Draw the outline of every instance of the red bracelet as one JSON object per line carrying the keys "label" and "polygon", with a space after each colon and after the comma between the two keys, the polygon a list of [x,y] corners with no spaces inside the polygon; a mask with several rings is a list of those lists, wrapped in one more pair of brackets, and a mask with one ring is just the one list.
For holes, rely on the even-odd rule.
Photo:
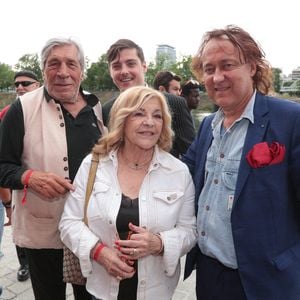
{"label": "red bracelet", "polygon": [[102,243],[99,243],[96,248],[95,250],[92,259],[93,257],[93,260],[97,261],[101,252],[106,245]]}
{"label": "red bracelet", "polygon": [[26,202],[27,189],[29,181],[29,180],[33,172],[33,170],[28,170],[26,175],[25,178],[24,182],[23,197],[21,202],[23,206]]}

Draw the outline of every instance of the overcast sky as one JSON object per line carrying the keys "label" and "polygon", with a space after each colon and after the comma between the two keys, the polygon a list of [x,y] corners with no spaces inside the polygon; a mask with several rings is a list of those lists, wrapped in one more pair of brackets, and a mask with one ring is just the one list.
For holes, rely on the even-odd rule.
{"label": "overcast sky", "polygon": [[300,64],[299,10],[296,6],[297,0],[274,1],[256,0],[208,0],[204,1],[198,0],[109,0],[26,0],[0,0],[0,62],[12,65],[16,64],[22,55],[38,53],[49,38],[60,36],[76,38],[82,45],[88,58],[94,63],[118,38],[129,38],[138,43],[144,50],[147,62],[154,60],[157,44],[168,44],[176,48],[178,59],[183,55],[193,55],[197,50],[204,32],[230,24],[235,24],[247,30],[262,47],[271,65],[282,69],[283,73],[287,75]]}

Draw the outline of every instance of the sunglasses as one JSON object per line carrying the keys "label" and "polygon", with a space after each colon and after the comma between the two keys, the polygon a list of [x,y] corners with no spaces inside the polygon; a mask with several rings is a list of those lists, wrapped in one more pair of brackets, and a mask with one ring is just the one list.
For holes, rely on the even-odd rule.
{"label": "sunglasses", "polygon": [[24,87],[30,86],[31,84],[36,83],[35,81],[31,82],[33,81],[18,81],[14,83],[14,84],[17,89],[20,84]]}

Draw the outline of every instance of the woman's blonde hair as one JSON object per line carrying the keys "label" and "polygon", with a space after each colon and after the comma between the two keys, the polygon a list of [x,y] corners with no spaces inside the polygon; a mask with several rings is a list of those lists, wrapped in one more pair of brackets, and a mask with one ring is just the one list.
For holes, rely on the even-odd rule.
{"label": "woman's blonde hair", "polygon": [[110,119],[108,129],[109,129],[108,133],[103,136],[93,148],[93,152],[100,155],[100,157],[106,156],[110,151],[121,147],[124,141],[124,129],[126,120],[129,115],[139,109],[145,102],[154,98],[160,102],[163,124],[161,134],[158,140],[157,144],[159,148],[166,151],[171,151],[173,132],[171,128],[171,115],[165,98],[163,94],[151,88],[143,86],[136,86],[128,89],[121,93],[113,105],[110,114]]}

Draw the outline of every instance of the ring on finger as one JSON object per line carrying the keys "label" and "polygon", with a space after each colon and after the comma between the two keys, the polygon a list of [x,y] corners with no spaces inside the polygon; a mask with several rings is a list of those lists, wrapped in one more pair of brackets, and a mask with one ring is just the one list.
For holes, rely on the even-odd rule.
{"label": "ring on finger", "polygon": [[139,254],[139,252],[135,247],[131,253],[132,256],[135,256]]}

